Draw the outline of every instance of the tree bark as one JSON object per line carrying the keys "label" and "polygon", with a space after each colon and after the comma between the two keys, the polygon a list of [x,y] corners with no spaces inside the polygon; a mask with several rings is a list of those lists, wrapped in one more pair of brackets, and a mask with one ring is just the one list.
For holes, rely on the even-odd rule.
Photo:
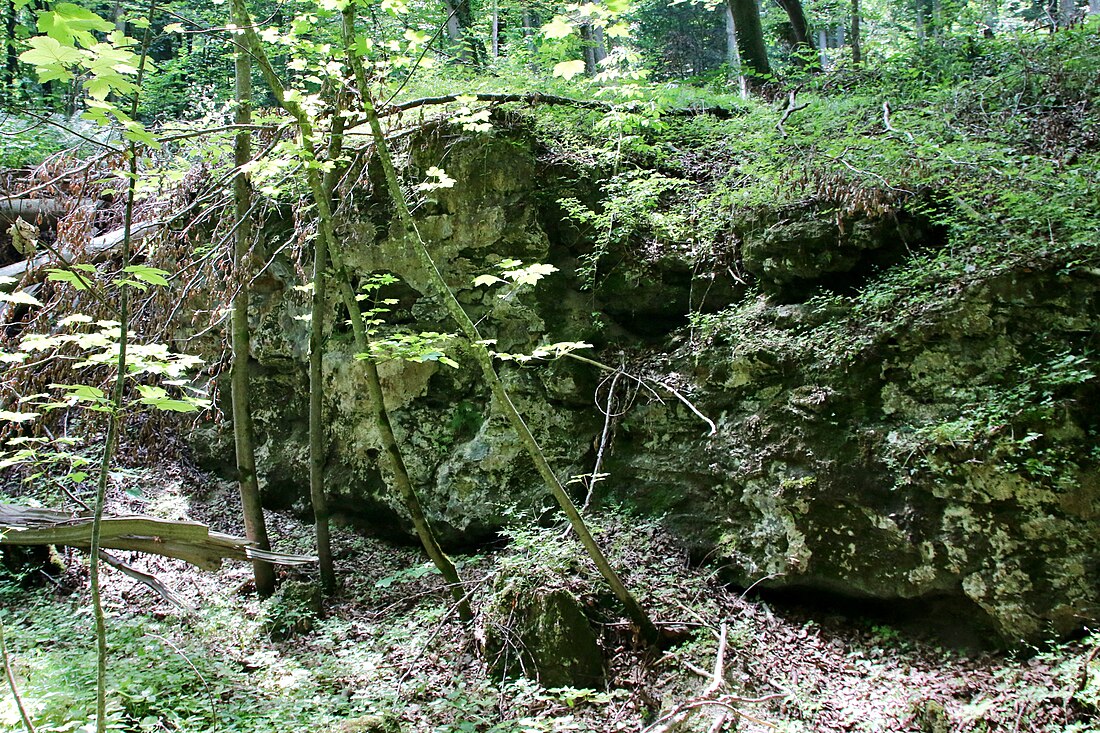
{"label": "tree bark", "polygon": [[749,91],[745,76],[743,75],[740,55],[737,43],[735,22],[733,14],[728,3],[723,5],[726,31],[726,59],[729,70],[737,75],[740,97],[748,99]]}
{"label": "tree bark", "polygon": [[859,66],[862,62],[862,55],[860,29],[860,0],[851,0],[851,42],[853,63]]}
{"label": "tree bark", "polygon": [[805,68],[820,68],[817,51],[809,28],[809,24],[801,0],[776,0],[787,14],[790,22],[794,44],[793,50],[795,62],[798,66]]}
{"label": "tree bark", "polygon": [[1075,0],[1059,0],[1057,8],[1057,20],[1059,27],[1067,27],[1073,23],[1077,16],[1077,8]]}
{"label": "tree bark", "polygon": [[[338,588],[330,539],[330,518],[325,487],[327,445],[323,415],[323,395],[324,317],[327,300],[327,283],[328,251],[326,238],[317,236],[315,244],[310,326],[309,392],[310,396],[309,409],[310,496],[313,511],[322,590],[326,593],[332,593]],[[328,160],[335,161],[342,151],[344,118],[338,109],[333,118]],[[333,167],[326,175],[323,184],[326,199],[332,201],[338,175],[337,168]]]}
{"label": "tree bark", "polygon": [[473,33],[473,21],[471,4],[470,0],[445,0],[444,8],[448,15],[447,28],[449,39],[461,45],[460,58],[464,62],[479,68],[484,67],[485,51],[481,41]]}
{"label": "tree bark", "polygon": [[[235,137],[234,156],[238,172],[234,179],[234,187],[236,227],[233,256],[237,288],[232,300],[231,336],[233,355],[230,377],[234,435],[239,492],[246,535],[261,550],[270,550],[256,473],[253,426],[249,390],[250,335],[248,317],[251,269],[249,265],[253,229],[251,221],[251,188],[247,175],[239,169],[251,160],[250,132],[241,129]],[[245,126],[251,123],[251,64],[248,54],[240,48],[234,59],[236,108],[235,122]],[[257,593],[262,597],[269,597],[275,590],[274,568],[271,564],[258,560],[252,562]],[[237,15],[233,21],[239,24],[243,21]]]}
{"label": "tree bark", "polygon": [[3,100],[10,102],[15,98],[15,83],[18,72],[18,53],[16,33],[17,25],[17,11],[14,0],[8,0],[6,10],[5,27],[6,31],[5,46],[5,72],[3,82]]}
{"label": "tree bark", "polygon": [[762,85],[771,72],[764,40],[759,10],[755,0],[727,0],[733,18],[737,43],[742,64],[743,73],[750,88],[756,88]]}

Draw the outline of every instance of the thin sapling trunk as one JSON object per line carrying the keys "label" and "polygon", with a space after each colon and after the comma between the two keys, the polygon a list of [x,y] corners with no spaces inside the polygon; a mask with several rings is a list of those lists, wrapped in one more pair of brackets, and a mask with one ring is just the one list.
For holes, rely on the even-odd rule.
{"label": "thin sapling trunk", "polygon": [[[472,620],[472,613],[456,570],[450,559],[441,549],[424,515],[396,441],[385,405],[376,366],[370,357],[363,360],[369,399],[386,463],[393,477],[394,488],[405,505],[422,545],[450,588],[463,622]],[[363,354],[370,354],[370,344],[356,295],[346,275],[340,251],[336,244],[331,206],[320,174],[316,166],[308,166],[306,172],[307,181],[318,215],[318,239],[323,241],[337,276],[336,281],[351,322],[356,350]],[[313,126],[308,114],[296,103],[286,98],[283,86],[270,64],[257,35],[251,26],[243,0],[232,0],[241,22],[243,36],[276,100],[297,121],[304,155],[309,160],[316,160]]]}
{"label": "thin sapling trunk", "polygon": [[[254,433],[250,402],[249,364],[250,360],[250,332],[248,318],[251,270],[249,266],[253,229],[250,217],[251,201],[251,185],[243,168],[251,159],[250,134],[246,128],[235,135],[235,164],[237,168],[234,184],[236,226],[233,255],[236,290],[232,300],[231,339],[233,356],[231,370],[232,415],[239,490],[246,537],[263,550],[270,550],[259,490],[254,451]],[[252,99],[250,58],[242,50],[235,57],[236,124],[250,125]],[[273,564],[253,559],[253,570],[257,593],[262,597],[269,597],[275,590],[275,577]]]}

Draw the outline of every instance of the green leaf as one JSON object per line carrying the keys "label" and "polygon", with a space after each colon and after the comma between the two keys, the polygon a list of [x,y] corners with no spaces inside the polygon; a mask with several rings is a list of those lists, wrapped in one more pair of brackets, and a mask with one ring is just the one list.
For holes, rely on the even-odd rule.
{"label": "green leaf", "polygon": [[574,60],[559,63],[554,66],[553,71],[553,76],[557,77],[561,77],[566,80],[570,80],[577,75],[585,73],[585,60]]}
{"label": "green leaf", "polygon": [[47,280],[59,282],[66,282],[70,284],[77,290],[87,290],[88,287],[80,276],[68,270],[52,268],[47,270]]}
{"label": "green leaf", "polygon": [[556,16],[551,22],[543,26],[541,30],[545,38],[550,39],[560,39],[568,37],[574,33],[574,27],[561,16]]}
{"label": "green leaf", "polygon": [[625,38],[630,36],[630,29],[625,23],[617,23],[610,26],[604,30],[606,36],[614,38]]}
{"label": "green leaf", "polygon": [[53,10],[39,14],[38,30],[63,44],[70,45],[76,40],[86,47],[94,45],[96,40],[91,31],[107,33],[115,29],[114,24],[105,20],[93,12],[71,3],[61,3],[54,6]]}
{"label": "green leaf", "polygon": [[124,271],[137,279],[156,286],[168,286],[170,282],[165,278],[171,273],[162,269],[141,265],[135,265],[124,268]]}
{"label": "green leaf", "polygon": [[65,81],[73,77],[69,70],[72,66],[80,62],[83,56],[81,52],[75,48],[63,45],[53,37],[38,36],[29,40],[30,49],[22,53],[19,59],[35,67],[39,78],[43,82],[55,80]]}
{"label": "green leaf", "polygon": [[501,278],[492,275],[484,274],[477,277],[473,280],[473,284],[475,287],[486,286],[504,282]]}

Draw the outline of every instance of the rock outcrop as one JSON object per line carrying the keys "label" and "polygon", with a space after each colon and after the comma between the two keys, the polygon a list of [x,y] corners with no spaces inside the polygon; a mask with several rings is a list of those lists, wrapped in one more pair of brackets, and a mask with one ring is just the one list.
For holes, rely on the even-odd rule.
{"label": "rock outcrop", "polygon": [[[1093,402],[1100,382],[1092,371],[1100,311],[1100,279],[1090,270],[1041,260],[904,298],[874,317],[850,295],[921,249],[940,247],[943,235],[906,212],[844,222],[806,209],[742,229],[744,269],[758,278],[759,292],[715,274],[710,316],[688,320],[694,262],[675,248],[649,257],[622,251],[620,269],[592,291],[581,291],[575,270],[590,242],[562,218],[555,199],[566,194],[562,168],[541,163],[532,141],[517,133],[454,141],[441,133],[412,152],[411,174],[442,161],[455,187],[433,191],[417,211],[420,226],[452,288],[501,352],[528,351],[542,341],[589,340],[602,361],[663,381],[659,400],[626,377],[620,382],[603,462],[608,476],[596,495],[661,514],[684,543],[727,568],[735,583],[813,589],[872,599],[954,598],[984,613],[1005,641],[1030,641],[1066,633],[1099,616],[1100,453]],[[384,363],[380,368],[399,439],[430,518],[448,543],[472,542],[489,536],[514,511],[540,512],[547,506],[542,485],[456,339],[446,347],[458,370],[436,361]],[[303,502],[307,492],[306,383],[307,297],[293,290],[293,268],[275,265],[271,288],[257,295],[254,347],[259,461],[270,504]],[[399,504],[386,493],[350,337],[334,302],[325,364],[331,502],[346,520],[395,537],[408,531]],[[590,472],[606,420],[592,399],[606,404],[610,383],[590,365],[564,360],[541,366],[501,368],[515,398],[562,478]],[[357,273],[388,272],[402,279],[381,296],[396,300],[383,330],[404,326],[420,331],[453,331],[380,202],[367,199],[348,203],[341,235]],[[554,264],[561,270],[535,288],[506,298],[471,283],[506,258]],[[207,455],[225,458],[232,444],[208,432],[195,439]],[[714,433],[676,394],[716,423]]]}

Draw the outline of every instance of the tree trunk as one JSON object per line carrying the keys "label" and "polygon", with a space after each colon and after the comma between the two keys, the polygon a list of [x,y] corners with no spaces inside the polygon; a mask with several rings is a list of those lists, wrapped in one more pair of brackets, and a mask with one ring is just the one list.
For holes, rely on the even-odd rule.
{"label": "tree trunk", "polygon": [[852,0],[851,5],[851,37],[852,57],[854,65],[860,65],[862,62],[862,55],[860,31],[860,0]]}
{"label": "tree trunk", "polygon": [[759,87],[771,75],[758,6],[754,0],[727,0],[733,18],[738,48],[747,85],[751,88]]}
{"label": "tree trunk", "polygon": [[723,5],[724,11],[726,34],[726,59],[730,72],[737,75],[740,96],[744,99],[748,98],[749,89],[744,76],[741,72],[741,60],[737,44],[735,22],[729,3]]}
{"label": "tree trunk", "polygon": [[477,68],[484,66],[485,51],[481,41],[473,34],[473,20],[470,0],[445,0],[444,8],[448,14],[447,28],[448,36],[452,41],[460,44],[460,57],[463,62],[472,65]]}
{"label": "tree trunk", "polygon": [[[393,476],[393,486],[405,504],[425,550],[442,575],[455,599],[460,618],[465,622],[472,620],[472,613],[455,567],[439,546],[423,512],[410,480],[389,420],[377,371],[372,359],[366,357],[363,361],[370,403],[379,433],[385,465]],[[306,180],[317,211],[318,239],[323,241],[338,277],[337,282],[343,302],[349,313],[356,350],[369,355],[370,346],[356,294],[347,278],[336,242],[330,199],[318,169],[311,167],[306,169]],[[285,88],[272,67],[258,36],[252,26],[243,0],[233,0],[233,6],[241,19],[238,24],[245,30],[243,37],[279,105],[296,120],[301,144],[306,155],[315,160],[314,130],[308,114],[296,103],[286,98]],[[353,23],[355,8],[354,3],[348,3],[343,12],[343,31],[348,61],[355,73],[358,85],[365,90],[368,84],[360,59],[355,55]]]}
{"label": "tree trunk", "polygon": [[[251,205],[251,189],[246,173],[238,172],[234,180],[236,227],[233,256],[237,288],[232,300],[231,336],[233,355],[230,377],[234,435],[239,489],[246,536],[262,550],[270,550],[257,479],[254,452],[254,440],[249,391],[250,338],[248,316],[251,269],[248,265],[252,240]],[[251,64],[248,55],[240,49],[234,59],[236,102],[236,124],[251,124]],[[275,590],[274,567],[269,563],[254,559],[253,568],[257,592],[262,597],[270,596]],[[234,151],[237,170],[251,160],[250,136],[247,130],[236,133]],[[242,23],[237,16],[233,22]]]}
{"label": "tree trunk", "polygon": [[582,24],[579,29],[582,40],[583,57],[585,64],[585,74],[590,77],[596,75],[596,56],[592,28],[590,24]]}
{"label": "tree trunk", "polygon": [[493,0],[491,22],[491,53],[494,60],[499,58],[499,42],[500,18],[498,0]]}
{"label": "tree trunk", "polygon": [[1057,20],[1059,27],[1067,27],[1073,23],[1077,16],[1077,9],[1075,0],[1059,0],[1058,5],[1058,9]]}
{"label": "tree trunk", "polygon": [[1089,6],[1088,4],[1090,14],[1100,14],[1100,0],[1089,0]]}
{"label": "tree trunk", "polygon": [[794,46],[792,50],[796,64],[801,67],[819,67],[818,56],[809,27],[808,21],[801,0],[777,0],[778,4],[782,7],[787,14],[790,22]]}
{"label": "tree trunk", "polygon": [[15,5],[15,0],[8,0],[6,11],[5,26],[6,30],[5,49],[5,72],[3,82],[4,87],[3,94],[3,99],[9,102],[14,100],[15,94],[15,84],[18,73],[18,53],[16,33],[18,12]]}
{"label": "tree trunk", "polygon": [[[327,297],[327,280],[326,273],[328,255],[326,238],[320,236],[315,239],[309,346],[310,350],[309,369],[309,425],[310,493],[313,512],[322,591],[331,594],[336,590],[337,582],[330,542],[330,519],[325,490],[326,460],[327,456],[323,412],[323,396],[324,316]],[[333,118],[328,160],[335,161],[342,151],[344,118],[338,109]],[[332,200],[338,173],[335,166],[326,174],[323,187],[327,198]]]}
{"label": "tree trunk", "polygon": [[828,68],[829,64],[828,49],[828,39],[826,30],[822,28],[817,31],[819,53],[821,61],[821,65],[823,69]]}

